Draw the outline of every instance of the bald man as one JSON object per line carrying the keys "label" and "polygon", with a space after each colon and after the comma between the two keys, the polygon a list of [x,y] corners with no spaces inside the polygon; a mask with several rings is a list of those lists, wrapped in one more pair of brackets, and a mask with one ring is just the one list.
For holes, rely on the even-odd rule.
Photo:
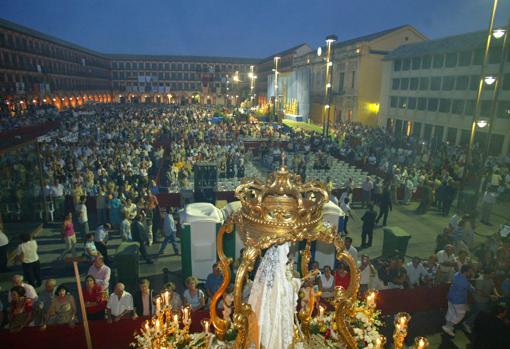
{"label": "bald man", "polygon": [[[12,280],[12,286],[20,286],[24,288],[25,290],[25,296],[35,302],[37,300],[38,296],[36,291],[32,285],[25,283],[24,284],[24,279],[22,275],[13,275]],[[11,303],[11,295],[9,291],[8,298],[8,302]]]}
{"label": "bald man", "polygon": [[107,305],[108,322],[110,323],[114,320],[116,322],[124,318],[136,318],[136,315],[134,311],[133,298],[131,294],[125,290],[124,284],[119,282],[115,285],[114,292],[109,298]]}

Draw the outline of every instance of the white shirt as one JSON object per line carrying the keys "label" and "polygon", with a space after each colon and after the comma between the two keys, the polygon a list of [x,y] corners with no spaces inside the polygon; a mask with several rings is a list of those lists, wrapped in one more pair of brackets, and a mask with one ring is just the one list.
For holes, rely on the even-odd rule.
{"label": "white shirt", "polygon": [[348,247],[350,248],[345,250],[351,255],[355,262],[357,262],[358,258],[358,252],[356,248],[351,245],[352,246]]}
{"label": "white shirt", "polygon": [[111,294],[107,303],[107,308],[110,309],[112,316],[117,316],[121,315],[125,311],[133,311],[133,298],[131,294],[123,290],[123,295],[119,298],[115,293]]}
{"label": "white shirt", "polygon": [[454,267],[449,267],[441,265],[442,263],[447,262],[456,262],[456,259],[453,253],[449,256],[448,255],[445,250],[440,250],[442,251],[438,251],[436,255],[439,266],[439,271],[444,272],[452,272],[454,269]]}
{"label": "white shirt", "polygon": [[[36,301],[38,297],[37,293],[34,287],[29,284],[23,283],[21,285],[25,290],[25,297],[26,297],[33,300],[34,301]],[[8,301],[10,304],[12,300],[11,296],[11,293],[9,291],[8,296]]]}
{"label": "white shirt", "polygon": [[79,223],[83,223],[88,222],[87,208],[85,204],[79,204],[78,206],[77,204],[76,210],[78,213],[78,219]]}
{"label": "white shirt", "polygon": [[427,272],[421,263],[420,262],[416,268],[412,263],[413,262],[409,262],[405,267],[409,281],[410,285],[413,286],[418,285],[421,279],[427,276]]}
{"label": "white shirt", "polygon": [[9,242],[9,240],[6,234],[1,230],[0,231],[0,246],[4,246],[8,244]]}
{"label": "white shirt", "polygon": [[39,260],[39,257],[37,253],[37,247],[38,249],[37,242],[34,240],[29,240],[29,241],[19,244],[17,250],[17,255],[19,256],[23,255],[22,262],[23,263],[31,263],[35,262]]}

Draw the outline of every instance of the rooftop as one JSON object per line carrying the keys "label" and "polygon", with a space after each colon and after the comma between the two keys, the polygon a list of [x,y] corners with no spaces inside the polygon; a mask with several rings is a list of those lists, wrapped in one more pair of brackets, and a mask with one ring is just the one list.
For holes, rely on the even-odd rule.
{"label": "rooftop", "polygon": [[164,61],[187,62],[221,63],[256,64],[261,60],[257,58],[231,57],[203,56],[172,55],[156,55],[134,54],[106,54],[105,56],[113,60],[128,60],[151,61]]}
{"label": "rooftop", "polygon": [[413,26],[406,24],[374,33],[354,38],[343,41],[336,42],[333,46],[335,48],[339,48],[352,45],[359,42],[363,42],[372,41],[379,38],[391,33],[407,27],[412,29],[419,33]]}

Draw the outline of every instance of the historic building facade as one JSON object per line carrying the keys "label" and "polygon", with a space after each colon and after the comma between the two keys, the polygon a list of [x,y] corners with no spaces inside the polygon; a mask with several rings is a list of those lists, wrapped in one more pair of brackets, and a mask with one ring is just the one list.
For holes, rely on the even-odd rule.
{"label": "historic building facade", "polygon": [[[383,70],[383,78],[381,86],[381,105],[378,120],[379,126],[386,126],[406,135],[412,135],[426,142],[436,142],[447,141],[454,144],[465,145],[469,142],[471,127],[475,110],[477,92],[480,80],[483,55],[487,33],[481,31],[412,44],[403,46],[386,55]],[[504,59],[501,40],[493,39],[489,53],[486,76],[492,76],[499,80],[498,84],[484,85],[480,103],[480,118],[486,121],[489,127],[477,128],[475,142],[486,147],[490,131],[490,154],[508,153],[510,141],[510,64],[510,51]],[[499,99],[494,101],[495,85],[499,85]],[[504,74],[498,76],[501,68]]]}
{"label": "historic building facade", "polygon": [[2,19],[0,19],[0,96],[9,109],[23,109],[30,105],[53,105],[59,108],[80,105],[86,102],[112,102],[110,60],[101,54],[59,39],[44,34]]}
{"label": "historic building facade", "polygon": [[144,55],[132,55],[116,54],[107,56],[111,59],[112,79],[115,101],[123,101],[147,103],[181,103],[234,104],[245,98],[249,84],[248,75],[251,65],[256,65],[258,59],[219,57]]}

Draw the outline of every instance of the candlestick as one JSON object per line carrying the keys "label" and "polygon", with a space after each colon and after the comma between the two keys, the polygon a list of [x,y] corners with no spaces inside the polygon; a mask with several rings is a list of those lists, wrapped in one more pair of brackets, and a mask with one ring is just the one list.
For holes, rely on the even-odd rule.
{"label": "candlestick", "polygon": [[375,349],[382,349],[384,346],[386,342],[386,337],[382,335],[380,337],[376,339],[376,344]]}
{"label": "candlestick", "polygon": [[161,310],[161,300],[158,296],[158,298],[156,298],[156,311],[158,314]]}
{"label": "candlestick", "polygon": [[178,314],[175,314],[173,318],[173,321],[174,325],[178,327],[179,323],[179,318]]}
{"label": "candlestick", "polygon": [[160,322],[158,318],[155,323],[155,326],[156,332],[159,332],[160,328]]}
{"label": "candlestick", "polygon": [[188,321],[189,313],[189,309],[188,307],[184,307],[183,310],[183,323],[187,323]]}
{"label": "candlestick", "polygon": [[166,306],[170,306],[169,290],[168,292],[167,290],[164,294],[165,304]]}
{"label": "candlestick", "polygon": [[325,309],[322,305],[320,306],[319,307],[319,317],[321,317],[321,319],[324,315]]}
{"label": "candlestick", "polygon": [[210,332],[210,321],[209,319],[206,319],[202,320],[202,325],[206,334],[209,334]]}

